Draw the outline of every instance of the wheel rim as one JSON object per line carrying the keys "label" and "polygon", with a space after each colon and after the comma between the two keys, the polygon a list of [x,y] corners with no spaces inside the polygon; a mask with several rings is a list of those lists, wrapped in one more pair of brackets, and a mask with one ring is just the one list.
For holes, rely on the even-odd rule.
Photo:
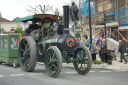
{"label": "wheel rim", "polygon": [[78,59],[78,61],[74,62],[74,67],[75,67],[77,72],[79,73],[83,73],[86,72],[87,69],[90,61],[90,58],[88,57],[89,55],[87,51],[82,48],[78,48],[75,52],[75,54],[74,59]]}
{"label": "wheel rim", "polygon": [[58,61],[57,54],[53,49],[49,49],[46,54],[45,61],[45,63],[46,69],[49,74],[49,75],[53,76],[57,73],[59,65],[58,67]]}
{"label": "wheel rim", "polygon": [[19,61],[20,65],[24,71],[25,70],[28,69],[30,64],[30,57],[31,59],[30,52],[30,47],[28,42],[24,39],[23,39],[20,44],[19,49]]}

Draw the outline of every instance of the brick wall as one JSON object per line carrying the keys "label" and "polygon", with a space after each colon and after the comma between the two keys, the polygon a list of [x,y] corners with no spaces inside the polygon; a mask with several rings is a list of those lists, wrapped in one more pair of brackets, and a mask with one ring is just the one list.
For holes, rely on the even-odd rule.
{"label": "brick wall", "polygon": [[125,3],[126,5],[126,0],[118,0],[119,5],[117,6],[120,8],[122,8],[126,6]]}

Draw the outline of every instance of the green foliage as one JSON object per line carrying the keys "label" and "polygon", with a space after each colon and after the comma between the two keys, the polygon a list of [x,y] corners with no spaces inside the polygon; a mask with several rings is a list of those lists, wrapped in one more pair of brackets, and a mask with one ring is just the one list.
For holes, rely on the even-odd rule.
{"label": "green foliage", "polygon": [[3,33],[5,34],[9,34],[11,32],[9,31],[5,32]]}
{"label": "green foliage", "polygon": [[85,63],[88,64],[88,61],[86,59]]}
{"label": "green foliage", "polygon": [[95,64],[101,64],[103,62],[101,61],[96,60],[92,62]]}
{"label": "green foliage", "polygon": [[15,28],[15,33],[25,33],[25,29],[24,31],[22,27],[18,25],[16,29]]}
{"label": "green foliage", "polygon": [[[26,31],[25,29],[24,31],[22,27],[18,25],[15,30],[15,33],[25,33]],[[5,32],[3,33],[5,34],[9,34],[11,32],[9,31]]]}

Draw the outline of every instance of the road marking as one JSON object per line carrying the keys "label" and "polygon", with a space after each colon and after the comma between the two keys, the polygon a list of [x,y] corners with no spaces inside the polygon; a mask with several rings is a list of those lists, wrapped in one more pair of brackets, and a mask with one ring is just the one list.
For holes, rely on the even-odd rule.
{"label": "road marking", "polygon": [[0,75],[0,77],[5,77],[2,75]]}
{"label": "road marking", "polygon": [[128,70],[121,70],[124,71],[128,71]]}
{"label": "road marking", "polygon": [[98,71],[101,72],[113,72],[111,71]]}
{"label": "road marking", "polygon": [[23,76],[25,74],[12,74],[9,76]]}
{"label": "road marking", "polygon": [[44,73],[28,73],[31,75],[42,75]]}
{"label": "road marking", "polygon": [[94,71],[88,71],[91,72],[96,72]]}
{"label": "road marking", "polygon": [[65,72],[68,73],[77,73],[75,72]]}

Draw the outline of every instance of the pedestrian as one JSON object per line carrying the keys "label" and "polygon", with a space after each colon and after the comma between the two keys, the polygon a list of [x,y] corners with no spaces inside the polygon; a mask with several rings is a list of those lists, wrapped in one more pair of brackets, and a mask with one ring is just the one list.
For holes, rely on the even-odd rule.
{"label": "pedestrian", "polygon": [[91,50],[92,58],[93,61],[96,60],[96,54],[98,53],[97,48],[96,44],[95,46],[95,41],[93,39],[92,44]]}
{"label": "pedestrian", "polygon": [[83,34],[83,36],[87,41],[88,37],[86,34]]}
{"label": "pedestrian", "polygon": [[123,40],[119,40],[119,45],[118,52],[120,52],[120,61],[118,62],[124,62],[122,60],[126,61],[125,62],[126,65],[127,63],[127,61],[124,55],[124,54],[126,51],[125,44],[121,41]]}
{"label": "pedestrian", "polygon": [[128,56],[128,41],[127,39],[126,51],[126,52]]}
{"label": "pedestrian", "polygon": [[102,37],[103,38],[104,37],[104,33],[102,29],[101,30],[99,34],[101,38]]}
{"label": "pedestrian", "polygon": [[79,43],[78,38],[75,38],[76,42],[75,50],[78,46],[80,46],[80,41]]}
{"label": "pedestrian", "polygon": [[[76,39],[75,37],[76,43],[76,45],[74,50],[76,50],[77,47],[80,46],[80,42],[77,37]],[[78,59],[79,58],[80,58],[79,52],[76,54]]]}
{"label": "pedestrian", "polygon": [[106,48],[105,47],[104,43],[103,42],[103,38],[101,37],[97,40],[96,44],[98,47],[99,55],[101,59],[102,62],[105,62],[105,58],[103,52],[102,54],[102,49]]}
{"label": "pedestrian", "polygon": [[108,30],[106,33],[106,38],[113,38],[114,40],[114,38],[109,32]]}
{"label": "pedestrian", "polygon": [[83,37],[83,41],[85,46],[87,46],[87,41],[85,37]]}
{"label": "pedestrian", "polygon": [[80,44],[80,46],[85,46],[84,42],[82,41],[80,37],[79,36],[78,40]]}

